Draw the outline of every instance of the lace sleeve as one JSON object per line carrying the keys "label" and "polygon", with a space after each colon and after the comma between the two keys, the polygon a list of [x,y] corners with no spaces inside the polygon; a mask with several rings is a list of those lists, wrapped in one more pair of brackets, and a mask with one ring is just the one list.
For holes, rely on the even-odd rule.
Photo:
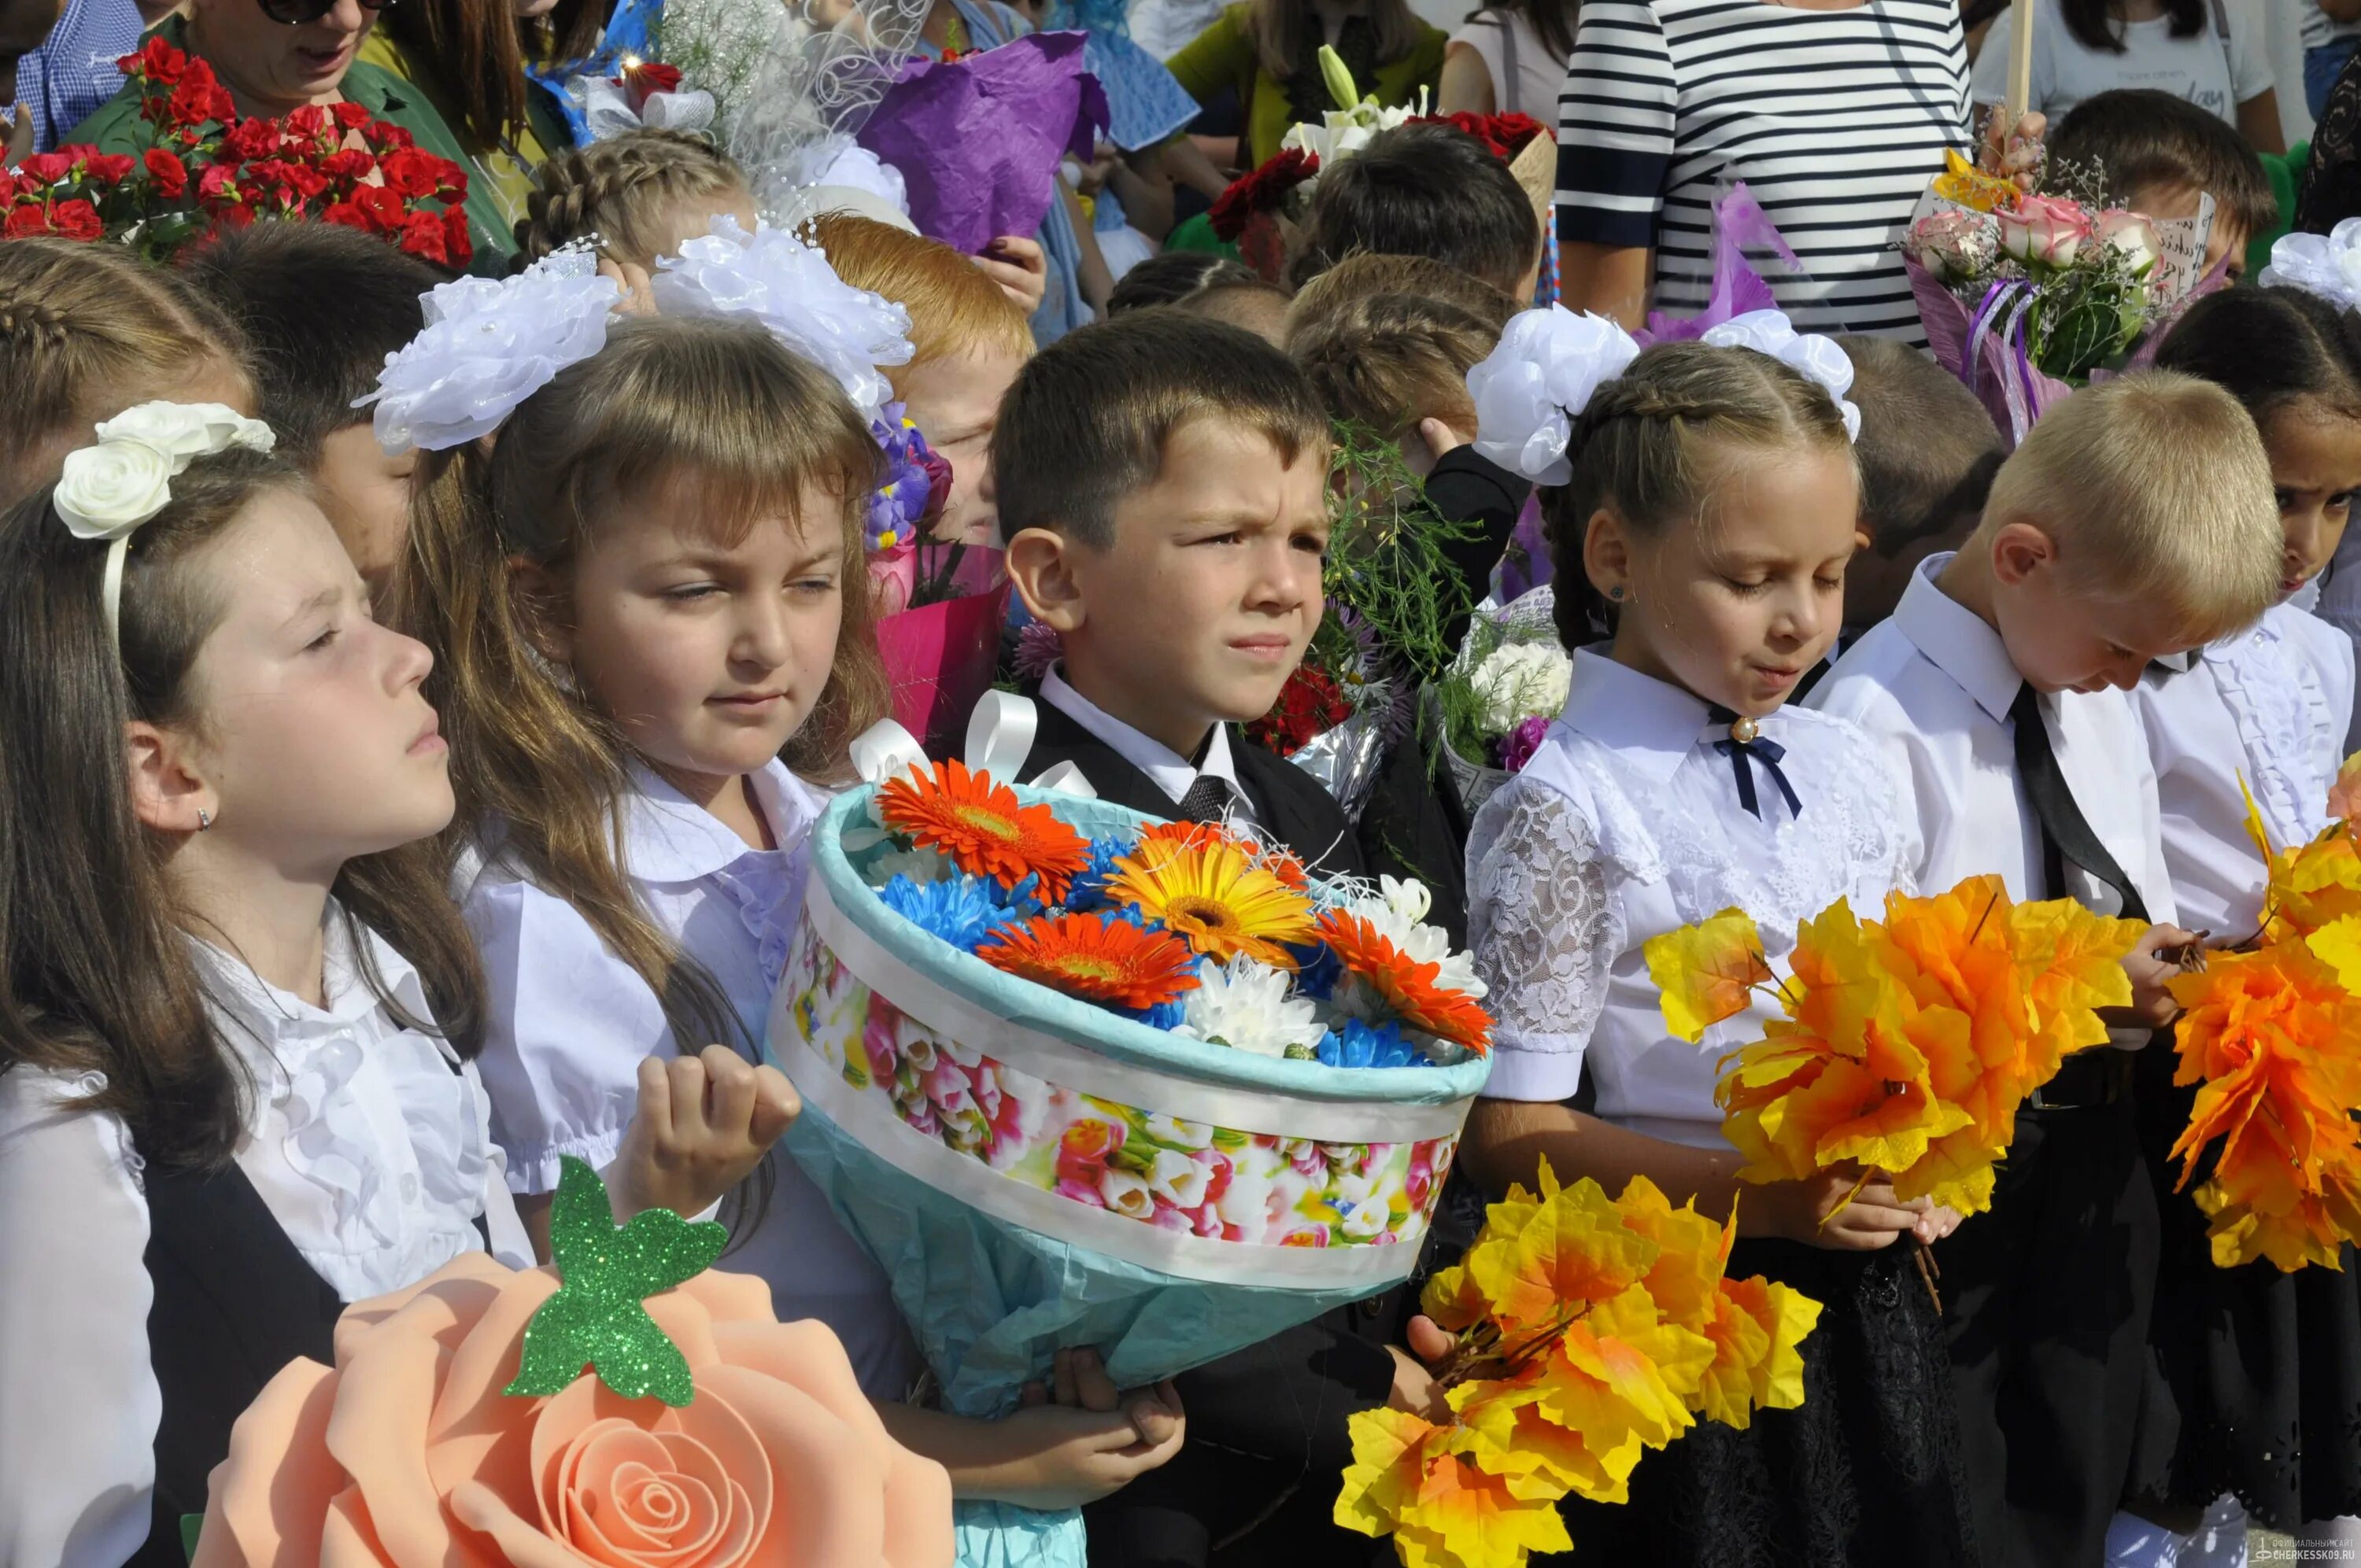
{"label": "lace sleeve", "polygon": [[1571,1096],[1578,1081],[1583,1051],[1605,1005],[1609,970],[1620,944],[1620,921],[1609,892],[1606,867],[1590,824],[1553,789],[1509,787],[1488,801],[1470,837],[1477,849],[1470,891],[1470,933],[1476,966],[1489,989],[1486,1003],[1496,1018],[1498,1055],[1488,1093],[1504,1099],[1551,1100]]}

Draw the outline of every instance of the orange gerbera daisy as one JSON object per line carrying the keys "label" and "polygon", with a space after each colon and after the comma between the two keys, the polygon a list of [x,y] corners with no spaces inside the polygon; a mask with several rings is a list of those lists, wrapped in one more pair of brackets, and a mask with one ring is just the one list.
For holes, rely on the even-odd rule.
{"label": "orange gerbera daisy", "polygon": [[949,855],[961,870],[1013,887],[1030,874],[1039,873],[1044,901],[1062,899],[1071,877],[1083,869],[1088,858],[1088,842],[1045,805],[1022,806],[1014,792],[982,772],[972,773],[958,760],[933,763],[931,775],[906,773],[884,784],[879,796],[880,814],[888,828]]}
{"label": "orange gerbera daisy", "polygon": [[1107,885],[1111,896],[1130,904],[1188,940],[1198,952],[1224,963],[1240,953],[1274,967],[1292,970],[1297,965],[1285,945],[1308,943],[1313,937],[1309,898],[1287,885],[1273,872],[1255,865],[1248,848],[1227,839],[1204,839],[1181,846],[1164,839],[1117,860]]}
{"label": "orange gerbera daisy", "polygon": [[1488,1053],[1492,1017],[1466,992],[1439,987],[1440,963],[1415,961],[1366,918],[1333,908],[1319,916],[1314,934],[1332,949],[1343,970],[1377,992],[1404,1026],[1459,1045],[1477,1054]]}
{"label": "orange gerbera daisy", "polygon": [[1036,919],[1003,928],[977,949],[977,956],[1002,970],[1088,1002],[1126,1009],[1144,1010],[1171,1001],[1198,985],[1196,956],[1185,943],[1165,932],[1151,932],[1124,920],[1089,913]]}

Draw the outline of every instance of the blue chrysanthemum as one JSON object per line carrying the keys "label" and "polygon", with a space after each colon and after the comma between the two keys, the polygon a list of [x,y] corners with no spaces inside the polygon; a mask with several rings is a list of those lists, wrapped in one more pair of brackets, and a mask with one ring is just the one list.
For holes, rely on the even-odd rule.
{"label": "blue chrysanthemum", "polygon": [[1333,951],[1323,943],[1290,947],[1289,950],[1298,962],[1294,991],[1297,995],[1321,1001],[1328,1000],[1342,971],[1341,964]]}
{"label": "blue chrysanthemum", "polygon": [[1185,1010],[1182,1001],[1174,1000],[1142,1010],[1115,1008],[1111,1010],[1157,1029],[1170,1031],[1184,1021]]}
{"label": "blue chrysanthemum", "polygon": [[1316,1048],[1317,1060],[1328,1066],[1345,1068],[1391,1068],[1422,1065],[1425,1058],[1404,1037],[1398,1024],[1389,1022],[1376,1026],[1356,1018],[1345,1021],[1340,1030],[1332,1029]]}
{"label": "blue chrysanthemum", "polygon": [[1130,852],[1133,844],[1124,839],[1103,837],[1092,839],[1085,867],[1071,880],[1065,905],[1071,912],[1082,913],[1099,908],[1109,902],[1105,883],[1115,873],[1114,861]]}
{"label": "blue chrysanthemum", "polygon": [[972,951],[994,931],[1034,911],[1010,907],[1000,900],[997,887],[970,874],[921,884],[897,873],[879,892],[880,899],[888,908],[962,951]]}

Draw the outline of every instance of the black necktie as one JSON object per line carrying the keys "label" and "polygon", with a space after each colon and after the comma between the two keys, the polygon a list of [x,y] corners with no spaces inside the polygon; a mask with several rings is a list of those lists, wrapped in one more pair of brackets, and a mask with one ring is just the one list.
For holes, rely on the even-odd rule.
{"label": "black necktie", "polygon": [[1801,802],[1781,768],[1785,748],[1760,736],[1755,722],[1719,705],[1708,705],[1708,721],[1730,728],[1730,737],[1714,742],[1714,749],[1731,761],[1740,804],[1744,810],[1761,819],[1760,801],[1753,773],[1758,766],[1769,776],[1787,804],[1792,817],[1800,817]]}
{"label": "black necktie", "polygon": [[2116,860],[2100,840],[2075,799],[2058,762],[2040,711],[2038,693],[2028,684],[2023,685],[2010,710],[2015,729],[2015,751],[2019,776],[2040,828],[2050,897],[2068,897],[2061,862],[2070,862],[2114,889],[2122,901],[2121,917],[2144,922],[2148,919],[2142,899]]}
{"label": "black necktie", "polygon": [[1230,788],[1226,781],[1213,775],[1201,773],[1191,784],[1175,808],[1175,820],[1190,823],[1219,823],[1224,819],[1231,796]]}

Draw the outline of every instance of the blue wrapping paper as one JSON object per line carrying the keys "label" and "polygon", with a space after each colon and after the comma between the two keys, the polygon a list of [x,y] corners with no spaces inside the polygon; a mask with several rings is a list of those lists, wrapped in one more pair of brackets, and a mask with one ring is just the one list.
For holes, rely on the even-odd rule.
{"label": "blue wrapping paper", "polygon": [[908,60],[857,135],[860,143],[904,175],[913,219],[922,233],[973,256],[1002,236],[1030,236],[1039,230],[1055,197],[1059,163],[1069,154],[1088,160],[1110,117],[1104,92],[1084,68],[1085,35],[1077,31],[1032,34],[955,60]]}

